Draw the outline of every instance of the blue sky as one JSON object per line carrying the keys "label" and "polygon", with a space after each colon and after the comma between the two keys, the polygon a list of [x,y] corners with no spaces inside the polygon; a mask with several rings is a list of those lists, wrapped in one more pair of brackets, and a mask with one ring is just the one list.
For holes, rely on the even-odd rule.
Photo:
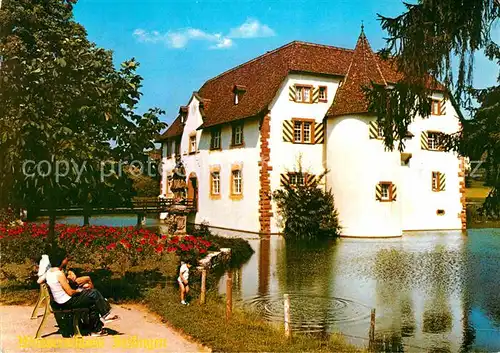
{"label": "blue sky", "polygon": [[[293,40],[299,40],[350,48],[354,48],[363,20],[365,27],[365,32],[374,50],[384,47],[384,34],[377,19],[377,13],[393,17],[405,11],[401,0],[322,0],[308,1],[288,0],[194,0],[80,0],[75,8],[75,19],[87,28],[89,38],[103,48],[113,50],[116,65],[134,56],[140,63],[139,73],[144,77],[143,97],[140,105],[141,110],[156,106],[167,111],[164,122],[170,123],[176,116],[179,106],[187,103],[192,92],[198,90],[206,80],[228,69]],[[475,85],[481,87],[494,84],[498,71],[497,67],[480,55],[476,60]],[[496,27],[494,34],[495,40],[500,43],[500,27]]]}

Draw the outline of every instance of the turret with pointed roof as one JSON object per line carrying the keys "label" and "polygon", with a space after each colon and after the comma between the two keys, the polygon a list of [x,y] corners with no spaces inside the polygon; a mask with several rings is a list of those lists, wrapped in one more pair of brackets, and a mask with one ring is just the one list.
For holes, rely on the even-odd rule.
{"label": "turret with pointed roof", "polygon": [[380,60],[373,52],[362,27],[361,32],[351,59],[350,65],[345,78],[342,84],[337,91],[334,101],[326,116],[335,116],[368,112],[368,103],[362,88],[373,84],[382,85],[388,85],[379,65]]}

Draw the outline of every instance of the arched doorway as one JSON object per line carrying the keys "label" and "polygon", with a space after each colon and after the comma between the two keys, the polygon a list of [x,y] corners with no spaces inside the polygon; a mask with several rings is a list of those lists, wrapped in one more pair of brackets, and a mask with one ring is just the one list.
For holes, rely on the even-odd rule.
{"label": "arched doorway", "polygon": [[187,200],[192,201],[195,211],[199,210],[198,209],[198,183],[196,174],[193,172],[189,174],[188,181]]}

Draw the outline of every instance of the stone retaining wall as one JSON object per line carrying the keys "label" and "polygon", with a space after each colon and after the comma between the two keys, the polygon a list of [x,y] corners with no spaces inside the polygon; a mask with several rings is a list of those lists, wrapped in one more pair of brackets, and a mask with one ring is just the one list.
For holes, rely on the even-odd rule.
{"label": "stone retaining wall", "polygon": [[219,251],[211,252],[205,257],[203,259],[199,260],[199,264],[198,269],[206,269],[208,270],[219,266],[223,266],[229,262],[231,258],[231,248],[221,248]]}

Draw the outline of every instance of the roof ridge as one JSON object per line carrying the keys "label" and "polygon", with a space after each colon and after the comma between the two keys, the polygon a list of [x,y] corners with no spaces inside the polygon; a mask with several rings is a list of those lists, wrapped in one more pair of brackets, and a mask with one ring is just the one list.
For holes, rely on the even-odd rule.
{"label": "roof ridge", "polygon": [[322,47],[326,48],[335,49],[352,52],[355,51],[352,49],[336,46],[331,45],[314,43],[310,42],[295,40],[297,41],[293,41],[292,43],[308,45],[309,46]]}
{"label": "roof ridge", "polygon": [[352,49],[329,45],[324,44],[320,44],[302,41],[294,40],[279,47],[263,54],[227,70],[205,81],[202,87],[206,85],[206,84],[223,76],[244,66],[259,60],[267,56],[275,53],[281,50],[294,45],[299,44],[317,47],[320,47],[341,50],[351,52],[355,51]]}
{"label": "roof ridge", "polygon": [[[266,56],[270,55],[278,51],[290,46],[294,45],[297,41],[292,41],[277,48],[260,55],[250,60],[231,68],[223,72],[218,75],[206,80],[202,87],[209,82],[210,82],[221,77],[246,65],[259,60]],[[197,91],[199,92],[202,89],[200,88],[201,89]]]}

